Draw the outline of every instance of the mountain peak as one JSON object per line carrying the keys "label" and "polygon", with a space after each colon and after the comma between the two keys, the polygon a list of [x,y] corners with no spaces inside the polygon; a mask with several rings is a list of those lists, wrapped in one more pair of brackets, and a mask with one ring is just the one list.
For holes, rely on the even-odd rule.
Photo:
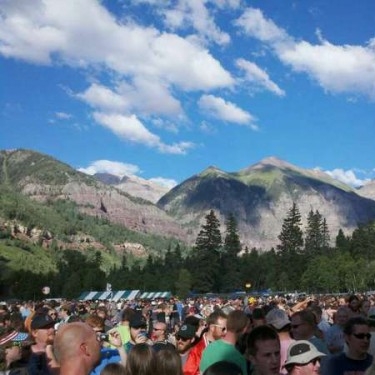
{"label": "mountain peak", "polygon": [[289,169],[296,169],[297,167],[292,164],[285,161],[274,156],[270,156],[261,160],[261,161],[255,164],[250,168],[255,169],[261,168],[267,166],[271,166],[282,169],[288,168]]}

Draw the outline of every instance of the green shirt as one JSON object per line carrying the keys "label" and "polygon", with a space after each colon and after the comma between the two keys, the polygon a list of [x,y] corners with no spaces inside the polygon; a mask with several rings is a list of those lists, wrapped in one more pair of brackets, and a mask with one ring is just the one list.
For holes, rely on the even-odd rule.
{"label": "green shirt", "polygon": [[210,365],[220,361],[225,361],[233,363],[237,365],[241,368],[243,375],[247,375],[247,365],[246,361],[244,357],[235,347],[235,346],[221,339],[210,343],[203,352],[202,357],[200,363],[200,371],[201,375]]}

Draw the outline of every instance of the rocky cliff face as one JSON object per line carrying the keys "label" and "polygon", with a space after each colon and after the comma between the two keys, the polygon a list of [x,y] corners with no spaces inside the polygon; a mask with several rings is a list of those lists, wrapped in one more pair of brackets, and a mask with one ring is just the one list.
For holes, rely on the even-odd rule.
{"label": "rocky cliff face", "polygon": [[375,217],[375,202],[361,197],[351,188],[332,179],[327,175],[321,172],[302,169],[275,158],[270,158],[236,173],[227,173],[215,167],[211,167],[187,180],[167,193],[158,203],[159,207],[167,211],[190,229],[191,238],[195,238],[199,230],[199,226],[205,221],[204,217],[210,209],[214,210],[221,223],[225,222],[226,217],[232,212],[236,218],[241,239],[244,246],[261,248],[266,250],[277,245],[283,221],[294,201],[298,205],[304,224],[310,210],[317,210],[326,218],[333,241],[340,227],[348,234],[360,223],[365,223]]}
{"label": "rocky cliff face", "polygon": [[375,180],[369,182],[360,188],[357,191],[359,195],[370,199],[375,200]]}
{"label": "rocky cliff face", "polygon": [[136,176],[124,176],[121,180],[119,177],[108,174],[100,173],[94,175],[95,178],[104,183],[108,185],[111,185],[124,192],[132,196],[144,199],[149,201],[155,203],[164,195],[169,191],[169,188],[160,185]]}
{"label": "rocky cliff face", "polygon": [[[34,199],[42,202],[48,199],[67,199],[76,202],[84,213],[105,218],[135,231],[177,238],[193,244],[209,210],[213,209],[222,224],[230,213],[236,217],[240,236],[243,246],[255,247],[267,250],[277,245],[282,223],[293,203],[297,203],[304,223],[310,210],[318,210],[326,219],[333,241],[340,227],[347,235],[360,224],[365,223],[375,218],[375,201],[360,195],[353,189],[333,179],[322,172],[302,169],[275,158],[269,158],[249,167],[234,173],[228,173],[216,167],[210,167],[185,181],[171,190],[160,199],[157,206],[149,201],[134,197],[112,186],[106,185],[91,177],[76,171],[67,165],[42,154],[25,150],[16,150],[8,152],[0,151],[0,182],[13,188]],[[106,182],[119,182],[109,177]]]}
{"label": "rocky cliff face", "polygon": [[166,213],[148,201],[133,197],[111,186],[107,186],[92,177],[76,171],[70,167],[45,155],[26,150],[17,150],[9,152],[1,152],[0,161],[3,167],[0,173],[0,180],[33,199],[42,202],[48,199],[64,199],[76,202],[79,206],[81,211],[90,215],[102,217],[136,231],[147,233],[186,239],[185,232],[177,222]]}

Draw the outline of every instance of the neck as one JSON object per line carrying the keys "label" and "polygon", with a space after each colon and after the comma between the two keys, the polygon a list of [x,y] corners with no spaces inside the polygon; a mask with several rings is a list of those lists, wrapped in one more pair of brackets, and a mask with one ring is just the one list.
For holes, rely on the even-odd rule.
{"label": "neck", "polygon": [[346,355],[347,355],[348,358],[355,360],[362,360],[366,359],[367,355],[367,353],[360,352],[356,352],[349,350]]}
{"label": "neck", "polygon": [[237,340],[237,337],[235,333],[233,332],[227,331],[226,335],[223,338],[224,341],[232,345],[235,345]]}
{"label": "neck", "polygon": [[209,331],[205,333],[205,336],[207,340],[211,342],[211,341],[215,341],[214,337],[212,336],[211,331],[210,333]]}
{"label": "neck", "polygon": [[70,361],[70,363],[65,363],[61,364],[60,368],[59,375],[73,375],[71,374],[78,375],[85,375],[89,374],[90,370],[91,369],[86,368],[85,364],[81,362],[74,362]]}

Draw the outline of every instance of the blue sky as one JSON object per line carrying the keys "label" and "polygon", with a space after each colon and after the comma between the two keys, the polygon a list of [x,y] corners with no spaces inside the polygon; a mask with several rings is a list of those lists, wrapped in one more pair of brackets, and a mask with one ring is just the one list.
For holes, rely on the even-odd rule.
{"label": "blue sky", "polygon": [[375,0],[318,0],[314,1],[262,0],[247,1],[235,0],[2,0],[0,4],[0,149],[26,148],[45,153],[88,173],[107,172],[120,175],[131,174],[172,186],[212,165],[228,172],[237,171],[273,155],[303,168],[318,168],[347,183],[357,187],[375,176]]}

